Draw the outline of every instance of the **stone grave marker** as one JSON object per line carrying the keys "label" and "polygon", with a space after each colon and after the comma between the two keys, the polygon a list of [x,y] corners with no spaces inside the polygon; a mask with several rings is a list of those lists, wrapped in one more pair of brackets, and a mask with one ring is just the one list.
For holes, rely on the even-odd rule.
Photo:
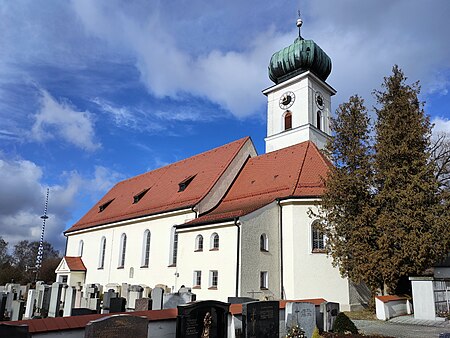
{"label": "stone grave marker", "polygon": [[110,307],[109,312],[112,313],[125,312],[126,308],[126,299],[122,297],[116,297],[118,298],[114,298],[110,299]]}
{"label": "stone grave marker", "polygon": [[62,289],[64,285],[63,284],[58,282],[54,282],[52,285],[51,290],[50,301],[50,305],[48,311],[48,317],[58,317],[59,315],[60,304]]}
{"label": "stone grave marker", "polygon": [[260,338],[268,337],[266,338],[278,337],[279,333],[279,301],[255,301],[257,302],[242,303],[242,330],[245,338]]}
{"label": "stone grave marker", "polygon": [[163,308],[163,299],[164,289],[159,287],[155,287],[152,291],[151,293],[152,303],[152,310],[159,310]]}
{"label": "stone grave marker", "polygon": [[312,336],[313,331],[316,326],[316,314],[315,305],[311,303],[303,302],[287,302],[285,309],[285,317],[286,329],[290,328],[297,325],[303,330],[308,338]]}
{"label": "stone grave marker", "polygon": [[37,292],[33,289],[30,289],[28,292],[27,300],[25,310],[24,319],[30,319],[33,317],[35,308]]}
{"label": "stone grave marker", "polygon": [[94,310],[87,308],[72,308],[71,312],[71,316],[77,316],[86,315],[94,314],[98,313]]}
{"label": "stone grave marker", "polygon": [[135,311],[147,311],[152,309],[152,300],[149,298],[139,298],[141,299],[136,299],[135,304]]}
{"label": "stone grave marker", "polygon": [[[6,314],[9,318],[11,316],[12,310],[12,305],[13,301],[18,299],[17,297],[17,293],[13,292],[15,291],[13,290],[7,292],[6,305]],[[7,289],[11,289],[13,288],[8,288],[7,286]]]}
{"label": "stone grave marker", "polygon": [[258,301],[258,300],[253,298],[247,297],[228,297],[228,303],[235,304],[239,304],[251,302]]}
{"label": "stone grave marker", "polygon": [[29,331],[28,325],[11,325],[3,323],[0,323],[0,337],[11,338],[31,338],[31,334],[30,336]]}
{"label": "stone grave marker", "polygon": [[47,317],[50,301],[50,288],[49,286],[42,283],[43,282],[38,282],[37,284],[36,282],[37,299],[36,306],[37,310],[36,312],[42,317]]}
{"label": "stone grave marker", "polygon": [[82,287],[79,285],[75,287],[76,291],[75,298],[75,302],[74,307],[77,308],[81,307],[82,291]]}
{"label": "stone grave marker", "polygon": [[329,332],[331,332],[333,328],[335,320],[337,316],[340,311],[340,308],[339,303],[329,302],[325,302],[320,304],[320,311],[323,315],[323,330]]}
{"label": "stone grave marker", "polygon": [[25,301],[21,300],[14,300],[12,303],[11,320],[14,321],[22,320],[25,310]]}
{"label": "stone grave marker", "polygon": [[187,291],[181,290],[185,292],[171,293],[169,293],[163,294],[163,309],[176,308],[178,305],[185,304],[192,302],[196,300],[196,295],[190,292],[191,291]]}
{"label": "stone grave marker", "polygon": [[109,313],[110,307],[110,302],[112,298],[117,298],[118,296],[118,292],[117,292],[113,289],[109,289],[103,296],[103,304],[102,313],[106,314]]}
{"label": "stone grave marker", "polygon": [[75,304],[76,290],[74,287],[69,286],[65,285],[66,290],[64,302],[63,315],[64,317],[71,316],[72,309],[73,309]]}
{"label": "stone grave marker", "polygon": [[200,337],[217,338],[227,338],[228,334],[228,317],[230,304],[212,300],[210,301],[201,301],[189,304],[179,305],[176,326],[176,338],[196,338]]}
{"label": "stone grave marker", "polygon": [[128,302],[128,297],[129,289],[130,285],[127,283],[122,283],[121,288],[121,297],[125,298]]}
{"label": "stone grave marker", "polygon": [[148,319],[145,317],[132,316],[123,314],[124,315],[113,315],[89,322],[85,328],[85,338],[121,338],[125,337],[140,338],[148,338]]}
{"label": "stone grave marker", "polygon": [[141,286],[137,285],[132,285],[130,288],[128,295],[127,304],[128,305],[127,308],[129,310],[135,310],[134,306],[137,299],[142,298],[143,294],[143,289]]}
{"label": "stone grave marker", "polygon": [[4,319],[5,312],[6,308],[6,303],[7,295],[5,293],[1,293],[0,296],[0,321],[3,321]]}

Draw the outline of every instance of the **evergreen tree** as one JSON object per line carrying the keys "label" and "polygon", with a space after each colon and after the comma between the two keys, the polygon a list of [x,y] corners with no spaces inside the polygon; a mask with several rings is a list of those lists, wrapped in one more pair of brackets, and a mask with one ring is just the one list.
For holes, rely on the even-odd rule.
{"label": "evergreen tree", "polygon": [[353,95],[347,103],[341,104],[336,113],[337,117],[330,122],[334,134],[326,146],[326,151],[329,157],[335,165],[331,169],[326,180],[326,191],[322,198],[320,214],[322,229],[327,238],[327,248],[333,258],[333,264],[339,267],[341,274],[348,277],[355,282],[365,282],[373,291],[377,289],[381,282],[378,276],[372,272],[378,266],[378,258],[372,253],[377,250],[376,243],[378,235],[373,225],[372,188],[373,184],[371,166],[370,129],[370,121],[362,98]]}
{"label": "evergreen tree", "polygon": [[377,113],[375,153],[374,158],[375,206],[377,215],[374,226],[379,236],[374,254],[379,260],[378,268],[374,271],[390,291],[394,290],[400,277],[420,273],[431,266],[449,250],[448,233],[448,222],[438,188],[438,182],[434,174],[436,170],[435,163],[430,157],[430,142],[431,128],[429,118],[424,114],[423,105],[418,98],[420,90],[418,83],[410,85],[406,84],[406,78],[398,66],[393,66],[393,75],[385,78],[381,91],[375,91],[375,96],[380,107],[375,109]]}

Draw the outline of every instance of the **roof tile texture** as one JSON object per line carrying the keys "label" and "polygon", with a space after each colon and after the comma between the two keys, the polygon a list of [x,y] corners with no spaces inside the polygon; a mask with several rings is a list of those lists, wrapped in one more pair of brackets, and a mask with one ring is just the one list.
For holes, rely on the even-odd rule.
{"label": "roof tile texture", "polygon": [[193,224],[212,222],[243,216],[272,202],[278,198],[293,197],[311,197],[320,196],[324,191],[323,179],[326,178],[330,165],[324,156],[312,142],[309,141],[285,148],[249,159],[229,191],[216,209],[188,223]]}
{"label": "roof tile texture", "polygon": [[82,257],[77,257],[65,256],[64,258],[70,271],[86,271],[86,268],[81,258]]}
{"label": "roof tile texture", "polygon": [[[66,232],[70,232],[95,226],[179,209],[191,207],[197,204],[210,190],[246,142],[249,141],[249,136],[225,145],[186,159],[123,181],[115,185],[94,207]],[[183,192],[179,192],[179,183],[193,175],[197,175]],[[138,203],[133,203],[134,197],[148,187],[149,190]],[[111,200],[113,201],[103,211],[99,212],[100,206]]]}

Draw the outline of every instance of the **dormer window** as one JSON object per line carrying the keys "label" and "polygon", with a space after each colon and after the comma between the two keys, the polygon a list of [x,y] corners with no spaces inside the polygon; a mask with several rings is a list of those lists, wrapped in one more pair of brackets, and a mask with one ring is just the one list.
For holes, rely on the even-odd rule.
{"label": "dormer window", "polygon": [[133,204],[135,204],[139,202],[149,190],[151,188],[149,188],[142,190],[142,191],[133,197]]}
{"label": "dormer window", "polygon": [[197,175],[192,175],[188,177],[181,182],[179,184],[179,190],[177,191],[181,192],[184,191],[187,187],[192,181],[196,176]]}
{"label": "dormer window", "polygon": [[108,201],[99,206],[99,212],[103,212],[113,201],[115,199],[112,199]]}

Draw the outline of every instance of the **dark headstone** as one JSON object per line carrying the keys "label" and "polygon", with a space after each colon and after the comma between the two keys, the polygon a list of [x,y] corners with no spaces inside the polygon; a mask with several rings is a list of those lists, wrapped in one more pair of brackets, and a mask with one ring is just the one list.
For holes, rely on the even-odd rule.
{"label": "dark headstone", "polygon": [[145,317],[141,317],[126,315],[113,315],[89,322],[85,328],[85,338],[121,338],[125,337],[140,338],[148,338],[148,319]]}
{"label": "dark headstone", "polygon": [[141,299],[136,299],[135,304],[135,311],[147,311],[152,309],[152,300],[149,298],[139,298]]}
{"label": "dark headstone", "polygon": [[230,304],[217,301],[201,301],[193,303],[178,306],[178,313],[176,325],[176,338],[197,338],[201,337],[218,338],[227,338],[228,326],[228,316]]}
{"label": "dark headstone", "polygon": [[448,333],[441,333],[439,334],[439,338],[450,338],[450,332]]}
{"label": "dark headstone", "polygon": [[256,301],[258,302],[242,303],[242,323],[243,333],[245,338],[265,338],[278,337],[279,333],[279,301]]}
{"label": "dark headstone", "polygon": [[228,303],[235,304],[240,304],[257,301],[257,299],[246,297],[228,297]]}
{"label": "dark headstone", "polygon": [[0,321],[3,321],[4,319],[5,311],[6,307],[6,303],[7,295],[3,293],[1,294],[0,295]]}
{"label": "dark headstone", "polygon": [[339,312],[340,308],[339,303],[329,302],[325,302],[321,304],[320,305],[320,311],[323,315],[323,328],[318,328],[326,331],[331,332],[333,328],[335,320]]}
{"label": "dark headstone", "polygon": [[86,315],[95,314],[97,313],[96,310],[94,310],[87,308],[72,308],[71,312],[71,316],[77,316]]}
{"label": "dark headstone", "polygon": [[314,304],[305,302],[288,302],[285,307],[286,325],[287,329],[297,325],[304,331],[307,337],[311,337],[314,330],[316,326],[316,309]]}
{"label": "dark headstone", "polygon": [[125,312],[126,300],[126,299],[122,297],[118,297],[116,298],[111,298],[110,301],[110,306],[109,310],[111,314],[112,313]]}
{"label": "dark headstone", "polygon": [[0,324],[0,337],[15,338],[31,338],[31,336],[29,333],[28,325],[12,325],[1,323]]}

